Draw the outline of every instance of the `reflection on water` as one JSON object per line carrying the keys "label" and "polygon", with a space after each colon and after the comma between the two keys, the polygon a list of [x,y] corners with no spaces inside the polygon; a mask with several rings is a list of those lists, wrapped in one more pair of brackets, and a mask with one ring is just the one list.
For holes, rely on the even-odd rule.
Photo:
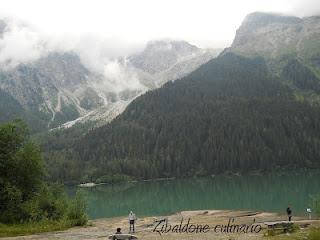
{"label": "reflection on water", "polygon": [[[293,173],[281,175],[249,176],[217,176],[213,178],[201,178],[183,179],[168,181],[139,182],[135,183],[127,183],[112,185],[104,185],[89,189],[80,189],[85,195],[88,202],[88,213],[91,219],[127,215],[129,210],[133,210],[138,216],[163,215],[183,210],[212,209],[237,209],[282,212],[284,213],[288,204],[292,205],[294,213],[304,214],[305,209],[311,201],[311,197],[320,193],[319,181],[320,179],[320,172],[314,172]],[[72,196],[75,192],[76,188],[67,189]]]}

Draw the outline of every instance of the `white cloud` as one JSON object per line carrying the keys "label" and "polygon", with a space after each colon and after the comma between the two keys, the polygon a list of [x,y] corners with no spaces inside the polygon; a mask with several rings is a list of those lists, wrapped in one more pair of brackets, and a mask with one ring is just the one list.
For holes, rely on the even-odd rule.
{"label": "white cloud", "polygon": [[6,30],[3,34],[2,38],[0,38],[0,65],[10,67],[14,67],[22,62],[26,62],[33,61],[37,59],[43,55],[46,51],[45,43],[41,37],[38,32],[32,31],[32,29],[18,23],[12,20],[8,20]]}
{"label": "white cloud", "polygon": [[30,0],[26,1],[20,0],[2,0],[0,13],[24,19],[37,26],[45,32],[52,34],[98,34],[107,39],[116,39],[124,42],[129,45],[145,42],[150,39],[165,38],[183,39],[200,46],[225,47],[230,44],[238,27],[245,16],[249,13],[255,11],[290,12],[299,15],[309,12],[316,12],[320,7],[319,0],[212,0],[107,0]]}
{"label": "white cloud", "polygon": [[99,89],[103,93],[107,94],[111,92],[117,94],[125,90],[145,90],[145,86],[141,84],[137,75],[134,71],[119,63],[117,59],[120,56],[124,56],[138,50],[143,45],[138,45],[134,46],[114,39],[107,39],[102,36],[91,34],[71,34],[61,35],[57,34],[53,35],[46,34],[38,29],[35,29],[31,26],[13,19],[6,19],[6,28],[2,35],[0,33],[0,67],[3,69],[9,69],[17,66],[18,64],[31,62],[45,56],[51,52],[63,52],[72,51],[78,54],[82,63],[91,71],[104,76],[101,81],[91,84],[97,84],[96,89]]}
{"label": "white cloud", "polygon": [[105,65],[104,72],[104,76],[106,77],[106,81],[104,81],[105,89],[107,89],[112,92],[119,93],[124,90],[142,90],[146,88],[141,84],[137,75],[136,72],[130,70],[130,68],[126,68],[121,63],[120,65],[118,61],[114,60],[115,61],[111,61]]}
{"label": "white cloud", "polygon": [[305,1],[294,0],[291,6],[292,6],[290,10],[288,12],[292,14],[296,15],[300,17],[304,17],[316,15],[320,15],[320,4],[319,0],[303,0]]}
{"label": "white cloud", "polygon": [[12,21],[10,27],[11,31],[6,33],[0,40],[0,64],[6,63],[14,66],[21,62],[32,61],[52,51],[68,51],[72,50],[78,53],[83,63],[90,69],[100,73],[105,71],[105,65],[110,62],[110,59],[129,54],[140,49],[148,40],[162,38],[183,39],[201,47],[226,47],[230,45],[237,29],[246,15],[254,11],[267,11],[287,13],[303,16],[315,14],[320,12],[320,4],[318,0],[223,0],[161,0],[156,1],[144,0],[67,0],[57,0],[53,1],[45,0],[1,0],[0,16],[9,16],[27,21],[28,25]]}
{"label": "white cloud", "polygon": [[31,25],[16,19],[6,18],[5,21],[7,26],[0,39],[0,65],[3,67],[14,67],[21,63],[25,63],[34,61],[41,57],[45,56],[51,52],[65,52],[72,51],[77,53],[80,57],[83,64],[92,71],[99,73],[103,73],[106,64],[112,59],[127,55],[140,50],[143,46],[143,44],[137,44],[135,45],[116,39],[107,38],[97,34],[90,33],[68,34],[51,34],[51,35],[31,26]]}
{"label": "white cloud", "polygon": [[[319,0],[184,0],[97,0],[57,0],[53,1],[45,0],[1,0],[0,16],[10,17],[6,31],[0,39],[0,65],[10,67],[35,60],[46,55],[52,51],[74,51],[79,55],[82,62],[88,69],[105,76],[103,83],[100,87],[104,90],[118,93],[124,90],[145,89],[135,72],[119,63],[115,58],[130,54],[141,49],[147,41],[154,39],[163,39],[168,38],[186,40],[201,47],[226,47],[230,45],[237,29],[246,15],[251,12],[257,11],[276,12],[296,15],[301,17],[320,13],[320,5]],[[20,22],[16,19],[21,19],[27,22]]]}

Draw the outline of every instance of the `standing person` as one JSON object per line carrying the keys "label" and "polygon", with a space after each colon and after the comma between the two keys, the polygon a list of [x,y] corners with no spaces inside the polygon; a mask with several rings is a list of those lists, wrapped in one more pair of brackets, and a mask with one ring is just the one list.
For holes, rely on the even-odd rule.
{"label": "standing person", "polygon": [[311,208],[309,206],[306,210],[309,216],[310,221],[312,218],[311,214],[312,212]]}
{"label": "standing person", "polygon": [[135,232],[135,228],[134,223],[135,225],[135,220],[137,219],[135,215],[132,211],[130,211],[128,219],[129,219],[130,231],[129,229],[130,234],[131,232],[133,233]]}
{"label": "standing person", "polygon": [[292,211],[290,205],[289,205],[286,210],[287,212],[288,217],[288,221],[291,221],[292,215]]}

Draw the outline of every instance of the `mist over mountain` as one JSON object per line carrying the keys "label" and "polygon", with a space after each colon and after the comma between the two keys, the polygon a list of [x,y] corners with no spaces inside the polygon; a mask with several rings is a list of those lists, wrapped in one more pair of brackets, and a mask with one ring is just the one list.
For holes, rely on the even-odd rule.
{"label": "mist over mountain", "polygon": [[135,67],[143,70],[147,72],[152,74],[166,70],[167,70],[180,59],[187,58],[201,51],[200,49],[183,41],[176,42],[164,41],[153,41],[148,43],[146,47],[142,53],[134,55],[129,58],[130,63]]}
{"label": "mist over mountain", "polygon": [[[125,111],[109,124],[91,131],[79,140],[74,141],[62,154],[58,145],[53,146],[54,151],[50,153],[52,164],[59,159],[67,158],[72,168],[83,167],[70,174],[64,172],[64,176],[71,179],[95,179],[99,181],[110,178],[110,173],[143,178],[176,176],[178,177],[206,175],[227,172],[270,171],[272,169],[318,168],[320,135],[319,120],[320,113],[319,82],[317,59],[320,40],[318,33],[319,17],[302,18],[261,13],[255,13],[248,16],[240,27],[230,48],[226,49],[215,59],[210,60],[188,75],[176,81],[167,83],[161,88],[148,92],[137,98],[127,107]],[[144,61],[139,61],[135,63],[145,67]],[[155,71],[155,67],[151,63],[149,71]],[[78,171],[83,172],[84,178],[78,175]]]}
{"label": "mist over mountain", "polygon": [[[0,21],[0,74],[1,78],[0,89],[11,96],[16,102],[17,108],[24,110],[14,114],[15,117],[22,117],[28,121],[30,125],[35,125],[34,129],[49,129],[61,126],[69,127],[78,122],[84,122],[91,121],[103,124],[111,120],[125,109],[125,108],[134,98],[147,91],[158,87],[168,81],[184,76],[217,55],[218,51],[201,49],[184,41],[160,40],[148,43],[145,49],[140,50],[131,55],[113,57],[116,55],[106,53],[108,46],[104,47],[103,43],[97,42],[98,47],[83,49],[81,44],[73,43],[68,47],[68,40],[63,48],[60,41],[56,39],[51,40],[47,39],[27,25],[10,20]],[[31,115],[38,119],[37,124],[33,124],[34,120],[29,120],[25,115]],[[12,114],[7,116],[4,120],[12,119]]]}

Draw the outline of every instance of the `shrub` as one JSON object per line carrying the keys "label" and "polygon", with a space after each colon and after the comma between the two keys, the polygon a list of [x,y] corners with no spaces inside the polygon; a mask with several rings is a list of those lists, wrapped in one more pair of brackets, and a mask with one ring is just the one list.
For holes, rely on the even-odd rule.
{"label": "shrub", "polygon": [[320,238],[320,229],[318,228],[314,228],[310,230],[310,233],[307,239],[310,240],[319,240]]}
{"label": "shrub", "polygon": [[69,220],[76,226],[82,226],[86,224],[88,220],[87,216],[85,212],[86,208],[86,203],[82,194],[78,191],[77,192],[75,198],[72,200],[71,200],[68,211],[67,218]]}
{"label": "shrub", "polygon": [[61,185],[49,185],[44,180],[46,172],[44,166],[39,147],[30,140],[27,127],[23,122],[17,120],[11,123],[0,125],[0,223],[11,224],[35,224],[47,222],[63,222],[63,226],[84,225],[87,221],[87,217],[85,213],[86,207],[84,200],[78,193],[74,200],[68,200]]}
{"label": "shrub", "polygon": [[68,202],[63,190],[62,186],[56,185],[49,186],[43,185],[41,189],[32,199],[28,201],[23,204],[24,218],[30,221],[53,220],[58,220],[62,219],[65,215],[68,209]]}

